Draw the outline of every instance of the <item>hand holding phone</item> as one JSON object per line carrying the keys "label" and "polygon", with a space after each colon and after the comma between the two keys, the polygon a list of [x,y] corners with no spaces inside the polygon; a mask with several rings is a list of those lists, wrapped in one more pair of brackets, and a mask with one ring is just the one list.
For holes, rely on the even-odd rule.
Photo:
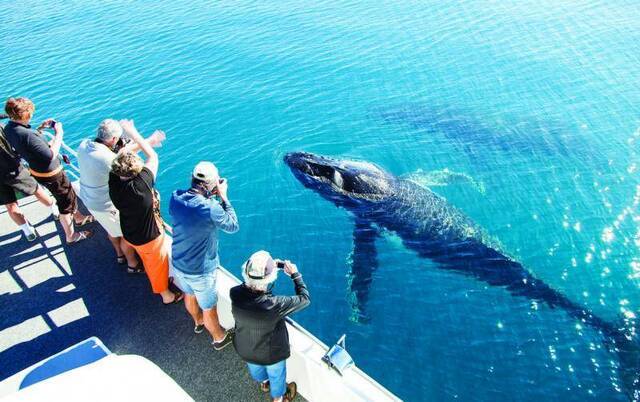
{"label": "hand holding phone", "polygon": [[293,275],[293,274],[298,272],[297,266],[290,261],[288,260],[284,260],[286,261],[283,261],[284,266],[283,268],[283,272],[289,276]]}
{"label": "hand holding phone", "polygon": [[42,129],[55,128],[55,124],[56,124],[55,120],[51,119],[47,119],[43,121],[38,128],[38,129]]}

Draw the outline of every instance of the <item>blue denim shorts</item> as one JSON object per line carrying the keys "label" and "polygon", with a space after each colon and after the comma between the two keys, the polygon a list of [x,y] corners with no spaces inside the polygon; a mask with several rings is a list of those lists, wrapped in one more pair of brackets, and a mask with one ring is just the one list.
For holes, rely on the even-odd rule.
{"label": "blue denim shorts", "polygon": [[217,302],[216,277],[216,270],[207,273],[191,275],[192,274],[186,274],[174,268],[173,272],[176,285],[183,290],[185,294],[191,295],[195,295],[199,306],[204,310],[209,310],[216,306]]}
{"label": "blue denim shorts", "polygon": [[271,365],[259,365],[247,362],[247,364],[250,374],[255,381],[262,382],[269,380],[270,384],[270,394],[273,399],[281,397],[285,394],[287,385],[286,384],[286,360],[281,361]]}

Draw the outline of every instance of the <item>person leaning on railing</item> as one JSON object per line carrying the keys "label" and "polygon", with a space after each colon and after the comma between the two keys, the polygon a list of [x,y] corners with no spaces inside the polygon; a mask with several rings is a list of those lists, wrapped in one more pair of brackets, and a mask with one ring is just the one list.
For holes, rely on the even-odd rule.
{"label": "person leaning on railing", "polygon": [[[140,146],[134,142],[126,144],[122,138],[123,130],[118,121],[111,119],[105,119],[99,124],[95,138],[83,140],[77,150],[77,157],[80,176],[80,189],[79,194],[84,204],[97,221],[105,230],[116,252],[117,264],[127,264],[127,272],[131,274],[144,273],[142,266],[139,262],[134,249],[123,239],[120,224],[120,215],[110,198],[108,181],[112,163],[118,153],[139,151]],[[164,132],[157,130],[146,141],[152,146],[160,146],[165,137]]]}
{"label": "person leaning on railing", "polygon": [[54,138],[48,143],[38,131],[33,130],[29,124],[35,110],[35,105],[27,98],[21,97],[19,98],[9,98],[5,105],[5,110],[11,120],[5,127],[5,136],[12,149],[29,164],[29,170],[34,179],[51,192],[57,203],[60,222],[64,230],[68,244],[76,243],[91,236],[92,232],[88,230],[76,232],[73,226],[82,226],[93,221],[93,217],[89,215],[85,216],[78,210],[77,196],[58,158],[63,136],[63,124],[50,119],[45,120],[38,129],[53,128],[55,132]]}
{"label": "person leaning on railing", "polygon": [[170,246],[166,236],[159,208],[159,197],[154,188],[159,163],[158,156],[151,146],[139,133],[132,120],[121,120],[120,123],[126,135],[139,145],[146,158],[145,162],[135,152],[127,151],[118,154],[112,163],[109,178],[109,194],[114,206],[120,211],[120,225],[124,239],[134,248],[141,259],[154,293],[160,294],[165,305],[180,302],[183,298],[183,293],[176,289],[172,291],[169,285],[169,270]]}
{"label": "person leaning on railing", "polygon": [[[21,164],[20,159],[12,150],[4,136],[4,125],[0,123],[0,204],[5,206],[10,217],[19,227],[28,241],[34,241],[37,237],[37,233],[35,229],[25,217],[18,205],[16,191],[23,193],[25,195],[33,195],[46,206],[54,207],[55,202],[43,188],[38,185],[38,184],[25,167]],[[9,117],[6,115],[0,114],[0,121]]]}
{"label": "person leaning on railing", "polygon": [[[267,251],[258,251],[247,260],[242,268],[243,283],[230,289],[232,312],[235,322],[235,333],[233,343],[237,352],[246,362],[252,378],[259,383],[262,391],[270,393],[274,402],[291,401],[297,392],[295,383],[286,384],[286,360],[290,355],[290,346],[285,317],[303,309],[310,304],[310,295],[296,265],[288,261],[274,260]],[[282,269],[294,282],[296,296],[274,296],[270,291],[277,277],[278,269]]]}

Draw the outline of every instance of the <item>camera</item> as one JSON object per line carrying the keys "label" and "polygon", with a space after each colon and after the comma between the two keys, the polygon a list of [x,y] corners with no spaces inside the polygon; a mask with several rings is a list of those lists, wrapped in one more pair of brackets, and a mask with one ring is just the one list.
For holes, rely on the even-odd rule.
{"label": "camera", "polygon": [[131,139],[127,138],[125,138],[121,136],[114,146],[114,147],[113,151],[117,153],[118,152],[127,145],[131,143],[132,141]]}
{"label": "camera", "polygon": [[285,266],[285,262],[281,260],[277,260],[276,263],[276,268],[282,270],[283,270]]}

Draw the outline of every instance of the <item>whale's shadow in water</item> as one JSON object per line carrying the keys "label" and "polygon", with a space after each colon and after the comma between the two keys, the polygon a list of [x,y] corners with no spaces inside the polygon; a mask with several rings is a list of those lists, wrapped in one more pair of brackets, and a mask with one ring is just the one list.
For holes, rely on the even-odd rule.
{"label": "whale's shadow in water", "polygon": [[640,346],[634,320],[628,320],[621,324],[608,322],[596,315],[586,307],[574,302],[536,277],[520,263],[504,252],[498,242],[459,210],[428,189],[394,176],[373,164],[366,162],[335,159],[307,153],[298,152],[285,155],[285,161],[296,178],[305,186],[336,205],[352,213],[355,220],[353,236],[354,246],[351,261],[350,283],[353,318],[361,322],[367,322],[366,306],[374,270],[378,268],[375,242],[379,231],[384,230],[396,234],[406,248],[415,252],[421,257],[436,262],[439,268],[469,276],[492,286],[505,289],[512,295],[538,302],[551,308],[563,310],[569,316],[585,324],[601,335],[604,345],[618,356],[618,371],[626,392],[631,400],[640,400]]}
{"label": "whale's shadow in water", "polygon": [[527,120],[503,117],[490,125],[475,117],[473,113],[450,107],[426,106],[418,104],[404,104],[396,106],[372,108],[369,114],[374,121],[388,125],[406,127],[412,130],[442,136],[450,143],[469,157],[474,162],[484,163],[497,153],[549,160],[552,156],[564,159],[574,157],[583,161],[593,159],[598,164],[606,159],[594,152],[578,129],[557,119],[548,118],[547,120],[531,119]]}

